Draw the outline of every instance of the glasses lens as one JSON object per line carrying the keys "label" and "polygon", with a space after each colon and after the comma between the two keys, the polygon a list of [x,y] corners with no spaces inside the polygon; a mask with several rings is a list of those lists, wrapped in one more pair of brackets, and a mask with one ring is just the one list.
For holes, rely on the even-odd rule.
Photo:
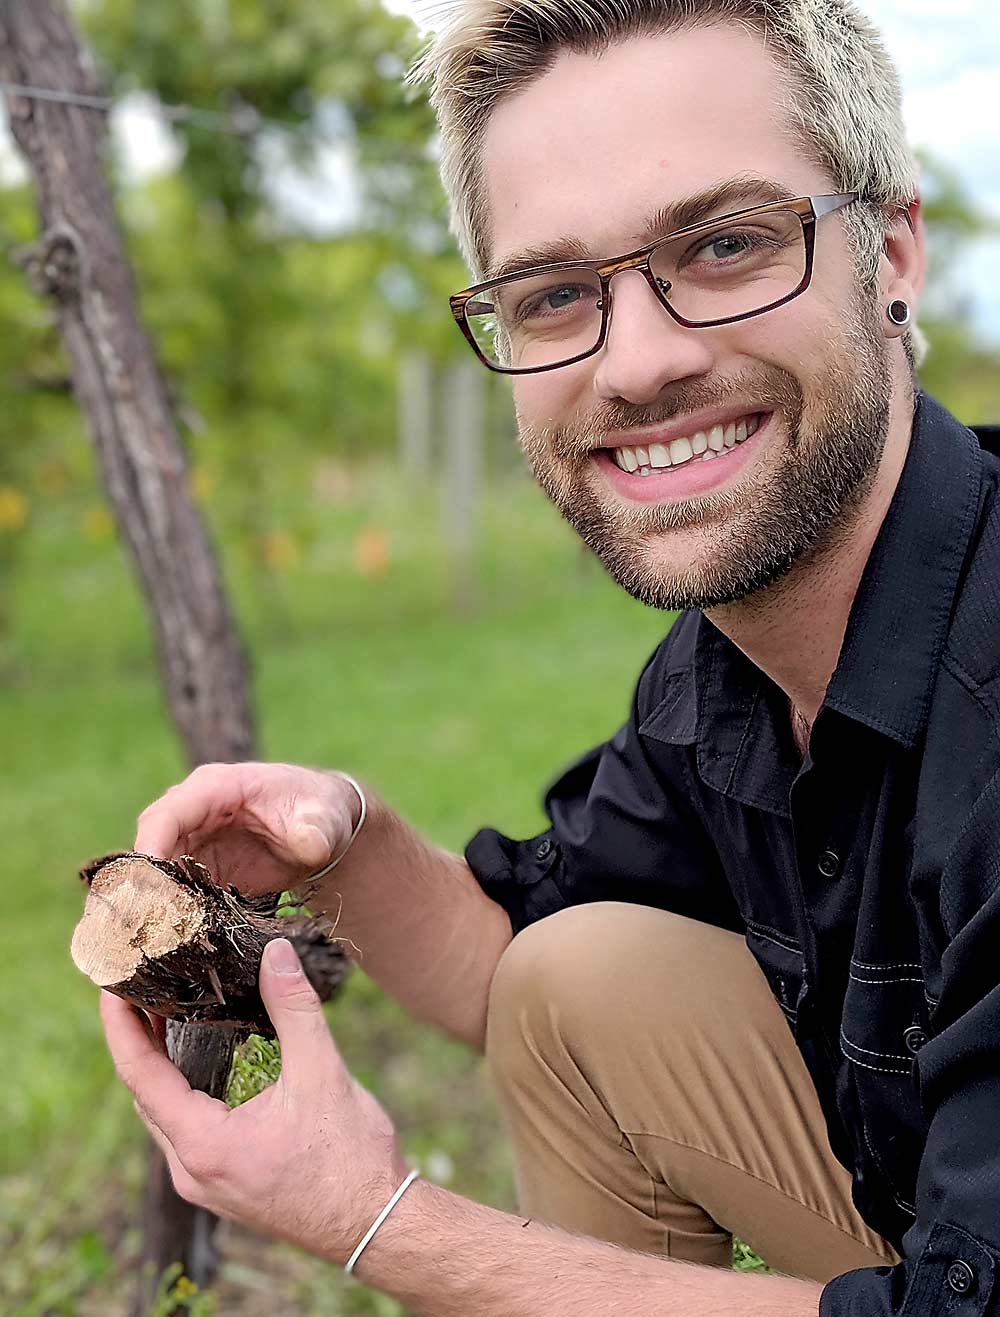
{"label": "glasses lens", "polygon": [[649,264],[662,292],[678,315],[692,322],[705,323],[754,313],[783,300],[798,290],[805,277],[807,260],[803,225],[795,212],[775,211],[730,221],[663,244],[654,251]]}
{"label": "glasses lens", "polygon": [[535,274],[491,287],[477,294],[466,306],[466,320],[481,352],[494,365],[517,369],[527,369],[565,362],[593,349],[599,340],[602,320],[601,286],[596,275],[587,270],[561,269],[542,275]]}

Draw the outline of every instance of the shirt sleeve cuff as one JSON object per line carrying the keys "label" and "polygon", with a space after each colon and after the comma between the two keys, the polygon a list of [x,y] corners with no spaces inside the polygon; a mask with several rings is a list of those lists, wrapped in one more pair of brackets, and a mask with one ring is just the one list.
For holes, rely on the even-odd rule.
{"label": "shirt sleeve cuff", "polygon": [[485,893],[508,913],[515,934],[528,925],[567,906],[558,878],[562,867],[561,850],[551,830],[525,841],[515,841],[492,829],[481,829],[469,842],[465,851],[466,860]]}
{"label": "shirt sleeve cuff", "polygon": [[836,1277],[827,1284],[821,1296],[819,1317],[939,1317],[990,1317],[998,1311],[993,1293],[997,1259],[994,1252],[966,1231],[946,1223],[939,1223],[933,1228],[919,1257],[910,1262],[851,1271]]}

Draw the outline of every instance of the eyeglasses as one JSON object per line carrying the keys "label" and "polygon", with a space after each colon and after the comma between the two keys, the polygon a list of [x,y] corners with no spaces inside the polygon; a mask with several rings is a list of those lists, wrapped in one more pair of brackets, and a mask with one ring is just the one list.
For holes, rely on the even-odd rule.
{"label": "eyeglasses", "polygon": [[573,364],[599,352],[606,342],[612,309],[611,279],[623,270],[639,270],[664,308],[677,323],[688,328],[707,328],[749,319],[785,304],[806,290],[812,279],[816,221],[859,200],[859,193],[793,198],[761,205],[680,229],[635,252],[607,261],[578,260],[541,266],[473,286],[451,297],[450,305],[458,325],[481,361],[491,370],[512,375],[536,373]]}

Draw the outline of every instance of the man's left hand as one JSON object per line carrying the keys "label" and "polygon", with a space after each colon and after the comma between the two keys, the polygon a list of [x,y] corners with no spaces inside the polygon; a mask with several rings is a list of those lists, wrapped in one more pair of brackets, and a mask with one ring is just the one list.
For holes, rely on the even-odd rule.
{"label": "man's left hand", "polygon": [[278,1081],[237,1109],[192,1088],[167,1055],[164,1020],[137,1010],[109,992],[101,994],[101,1012],[107,1041],[119,1075],[132,1093],[138,1112],[167,1161],[175,1189],[181,1197],[216,1214],[291,1241],[332,1261],[343,1263],[408,1171],[391,1122],[375,1098],[352,1078],[338,1052],[316,994],[303,973],[292,945],[278,938],[266,947],[260,973],[260,992],[281,1044],[282,1068]]}

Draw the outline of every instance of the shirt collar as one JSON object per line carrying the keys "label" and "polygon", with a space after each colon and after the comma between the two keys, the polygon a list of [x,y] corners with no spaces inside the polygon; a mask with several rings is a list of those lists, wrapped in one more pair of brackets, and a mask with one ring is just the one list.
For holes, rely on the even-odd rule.
{"label": "shirt collar", "polygon": [[918,395],[910,446],[900,480],[872,550],[851,611],[843,645],[823,706],[855,719],[913,749],[925,729],[931,695],[975,521],[980,492],[982,457],[977,437],[928,395]]}
{"label": "shirt collar", "polygon": [[[870,555],[851,611],[841,654],[820,712],[831,708],[913,748],[925,727],[931,694],[978,508],[982,461],[978,439],[929,396],[919,394],[905,466]],[[790,788],[801,765],[792,743],[786,700],[776,686],[732,642],[700,614],[693,670],[697,712],[687,740],[697,740],[698,771],[706,783],[734,799],[788,817]]]}

